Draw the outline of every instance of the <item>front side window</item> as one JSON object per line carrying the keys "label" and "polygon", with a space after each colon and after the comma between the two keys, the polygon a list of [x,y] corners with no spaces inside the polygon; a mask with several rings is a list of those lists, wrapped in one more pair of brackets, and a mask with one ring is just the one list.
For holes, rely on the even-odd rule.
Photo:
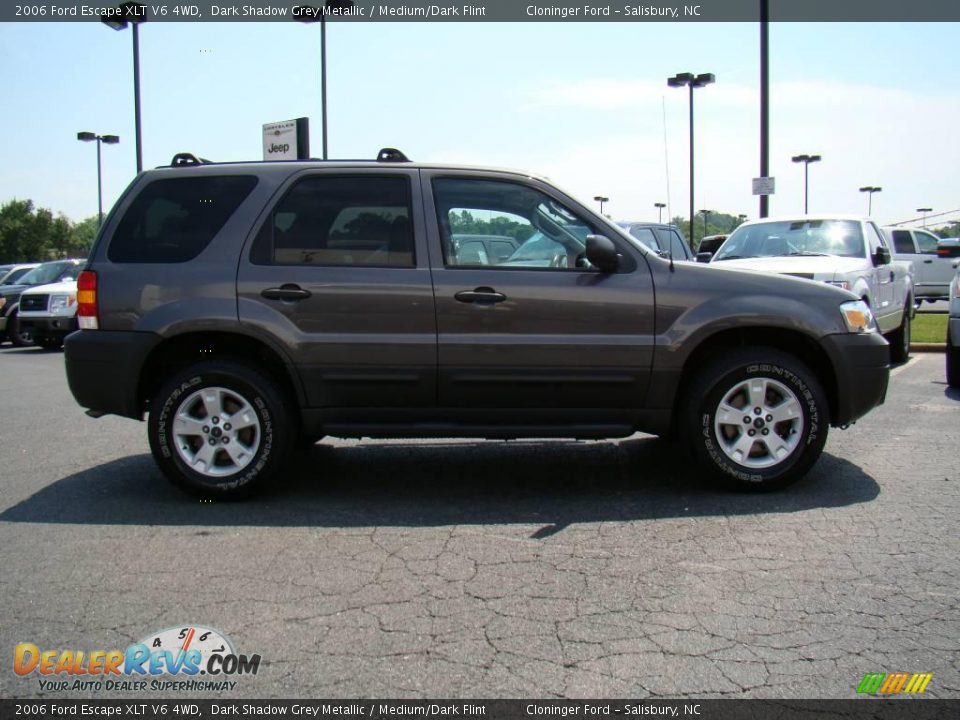
{"label": "front side window", "polygon": [[204,250],[255,186],[258,179],[252,176],[210,176],[167,178],[153,181],[141,190],[124,214],[110,243],[108,257],[110,261],[121,263],[179,263],[192,260]]}
{"label": "front side window", "polygon": [[324,175],[304,178],[296,183],[277,205],[259,233],[250,258],[255,264],[413,267],[415,263],[413,231],[411,221],[409,180],[405,177],[335,176]]}
{"label": "front side window", "polygon": [[919,252],[923,254],[937,254],[937,247],[939,242],[938,238],[929,233],[919,231],[915,232]]}
{"label": "front side window", "polygon": [[[449,267],[474,267],[559,269],[589,266],[584,256],[586,237],[594,231],[589,225],[554,199],[529,186],[504,181],[457,178],[439,178],[432,181],[443,245],[445,265]],[[516,248],[506,255],[506,248]]]}
{"label": "front side window", "polygon": [[629,231],[630,235],[641,242],[645,246],[651,250],[658,253],[662,250],[655,234],[652,229],[639,226],[632,226]]}
{"label": "front side window", "polygon": [[778,221],[759,223],[739,227],[730,236],[715,256],[713,261],[718,261],[745,258],[784,256],[823,256],[864,257],[864,236],[859,222],[844,220],[801,220],[797,221]]}

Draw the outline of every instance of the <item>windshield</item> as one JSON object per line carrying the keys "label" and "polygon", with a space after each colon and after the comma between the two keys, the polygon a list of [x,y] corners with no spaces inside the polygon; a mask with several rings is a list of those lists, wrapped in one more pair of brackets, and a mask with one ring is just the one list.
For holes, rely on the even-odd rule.
{"label": "windshield", "polygon": [[802,220],[795,221],[760,223],[739,228],[728,238],[714,258],[713,262],[743,258],[793,256],[824,256],[865,257],[864,241],[860,223],[853,220]]}
{"label": "windshield", "polygon": [[32,285],[36,285],[47,284],[56,282],[65,277],[69,279],[76,279],[81,269],[81,264],[68,261],[57,261],[43,264],[33,269],[21,278],[21,284]]}
{"label": "windshield", "polygon": [[3,279],[2,285],[12,285],[21,283],[21,278],[33,268],[25,267],[10,271]]}

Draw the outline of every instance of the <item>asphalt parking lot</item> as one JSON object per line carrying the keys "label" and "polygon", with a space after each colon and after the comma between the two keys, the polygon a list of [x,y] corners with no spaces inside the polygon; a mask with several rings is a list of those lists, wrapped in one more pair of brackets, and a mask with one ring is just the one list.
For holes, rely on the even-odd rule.
{"label": "asphalt parking lot", "polygon": [[679,447],[643,435],[619,442],[332,442],[318,445],[300,462],[287,488],[242,505],[200,503],[169,487],[151,463],[143,425],[127,419],[87,419],[66,390],[61,354],[6,346],[0,350],[0,488],[0,600],[2,604],[0,697],[91,697],[97,692],[48,693],[10,670],[11,649],[20,641],[58,649],[120,649],[158,629],[196,622],[230,635],[239,652],[262,654],[261,671],[222,696],[247,697],[855,697],[855,687],[866,672],[933,672],[927,696],[960,698],[960,394],[945,387],[941,354],[920,355],[896,370],[886,404],[849,430],[832,432],[824,456],[808,477],[785,493],[758,496],[717,493],[687,464]]}

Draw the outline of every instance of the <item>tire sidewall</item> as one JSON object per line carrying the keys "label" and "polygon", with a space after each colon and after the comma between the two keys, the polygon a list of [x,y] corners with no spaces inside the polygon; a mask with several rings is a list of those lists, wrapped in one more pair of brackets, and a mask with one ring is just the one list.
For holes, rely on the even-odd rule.
{"label": "tire sidewall", "polygon": [[[243,497],[261,486],[264,480],[276,472],[283,463],[283,444],[280,440],[284,431],[283,401],[271,383],[251,369],[217,364],[217,367],[198,366],[174,377],[158,391],[151,406],[148,428],[149,439],[155,460],[167,476],[177,485],[195,494],[208,497],[235,498]],[[250,403],[260,423],[260,444],[252,461],[235,475],[218,478],[209,477],[190,468],[182,459],[173,444],[176,440],[173,429],[176,412],[184,399],[198,390],[212,385],[234,390]]]}
{"label": "tire sidewall", "polygon": [[[693,426],[692,431],[695,452],[729,484],[739,488],[763,490],[782,487],[796,480],[808,470],[819,456],[825,443],[829,425],[828,407],[822,390],[809,370],[783,357],[775,356],[768,359],[754,359],[728,363],[726,368],[716,370],[711,379],[706,378],[699,399],[694,398]],[[804,425],[798,445],[786,460],[774,466],[765,468],[750,468],[739,465],[726,455],[720,446],[714,426],[715,415],[719,403],[735,384],[753,378],[765,378],[782,383],[795,394],[802,407]]]}

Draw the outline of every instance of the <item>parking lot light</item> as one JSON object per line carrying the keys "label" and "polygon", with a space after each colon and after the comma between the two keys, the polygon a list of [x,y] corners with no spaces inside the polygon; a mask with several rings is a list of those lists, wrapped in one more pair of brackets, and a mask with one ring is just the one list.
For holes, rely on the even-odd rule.
{"label": "parking lot light", "polygon": [[87,131],[82,131],[77,133],[77,140],[85,142],[96,141],[97,145],[97,174],[98,196],[98,228],[102,225],[103,220],[102,197],[101,145],[102,143],[109,144],[119,144],[119,136],[110,134],[102,135]]}
{"label": "parking lot light", "polygon": [[801,154],[791,157],[793,163],[804,163],[804,215],[808,214],[808,204],[809,190],[808,175],[809,165],[812,163],[818,162],[822,159],[820,155]]}
{"label": "parking lot light", "polygon": [[662,224],[662,212],[666,205],[666,204],[661,202],[657,202],[653,204],[658,210],[658,222]]}
{"label": "parking lot light", "polygon": [[134,2],[125,2],[111,10],[120,11],[101,14],[101,22],[108,27],[117,31],[125,29],[129,24],[132,28],[134,97],[136,170],[139,174],[143,168],[142,151],[140,84],[139,40],[138,26],[147,20],[146,5]]}
{"label": "parking lot light", "polygon": [[[708,216],[713,213],[713,210],[701,209],[699,213],[703,215],[703,232],[702,237],[706,236],[707,234]],[[691,231],[691,237],[692,235],[692,229]]]}
{"label": "parking lot light", "polygon": [[685,71],[667,79],[668,87],[689,87],[689,169],[690,177],[689,182],[690,186],[689,197],[690,234],[692,240],[694,224],[694,106],[694,92],[696,88],[704,87],[715,82],[715,75],[711,73],[703,73],[695,75]]}
{"label": "parking lot light", "polygon": [[601,196],[594,196],[594,200],[599,202],[600,206],[600,214],[603,215],[603,205],[605,202],[609,202],[609,197]]}
{"label": "parking lot light", "polygon": [[923,213],[923,218],[922,225],[923,229],[926,229],[926,219],[927,213],[932,212],[933,208],[927,207],[922,208],[917,208],[917,212]]}
{"label": "parking lot light", "polygon": [[877,192],[881,192],[883,188],[874,186],[865,186],[860,188],[859,187],[859,191],[868,193],[868,216],[872,216],[872,195]]}

